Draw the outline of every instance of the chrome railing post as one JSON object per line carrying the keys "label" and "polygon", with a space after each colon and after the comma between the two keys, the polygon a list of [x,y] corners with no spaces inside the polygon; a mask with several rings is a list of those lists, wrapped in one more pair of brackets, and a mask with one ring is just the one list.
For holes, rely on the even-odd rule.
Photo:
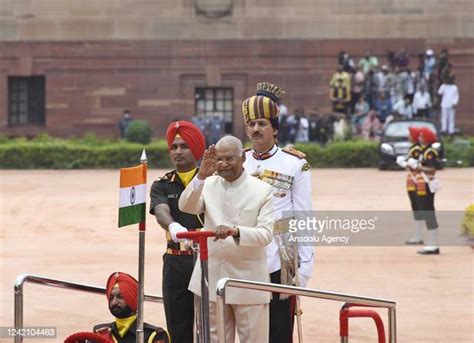
{"label": "chrome railing post", "polygon": [[221,343],[221,342],[225,343],[226,338],[225,331],[225,290],[227,281],[231,279],[228,278],[223,278],[218,281],[217,286],[216,308],[218,338],[218,342]]}
{"label": "chrome railing post", "polygon": [[[28,276],[24,274],[22,274],[17,277],[14,287],[14,326],[16,330],[23,329],[23,284],[27,277]],[[14,343],[21,343],[23,340],[21,335],[15,335]]]}
{"label": "chrome railing post", "polygon": [[396,343],[397,339],[396,338],[396,308],[394,307],[392,307],[388,309],[388,310],[389,336],[389,343]]}

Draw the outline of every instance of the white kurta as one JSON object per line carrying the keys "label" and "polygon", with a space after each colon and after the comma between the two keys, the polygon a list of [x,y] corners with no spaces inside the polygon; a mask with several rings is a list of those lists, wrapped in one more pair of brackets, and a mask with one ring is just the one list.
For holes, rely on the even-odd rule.
{"label": "white kurta", "polygon": [[441,102],[441,108],[451,108],[454,106],[458,105],[459,99],[459,93],[458,88],[456,85],[452,84],[442,84],[438,90],[438,94],[442,97]]}
{"label": "white kurta", "polygon": [[[253,150],[247,151],[244,166],[247,172],[251,175],[257,175],[264,181],[272,186],[273,192],[274,215],[276,221],[282,219],[293,217],[295,213],[300,215],[304,212],[312,211],[311,180],[310,170],[306,170],[305,166],[308,166],[306,160],[287,153],[275,145],[269,152],[271,157],[261,160],[256,159],[253,155]],[[299,273],[307,277],[311,277],[314,268],[313,261],[313,247],[298,245],[300,264]],[[280,257],[277,245],[274,240],[267,248],[267,260],[269,272],[272,273],[281,269]]]}
{"label": "white kurta", "polygon": [[[240,233],[240,239],[230,237],[214,242],[212,238],[208,239],[209,255],[209,297],[210,301],[216,301],[216,286],[219,279],[226,277],[244,279],[263,282],[270,282],[266,262],[266,252],[265,247],[272,241],[273,217],[273,203],[271,187],[258,179],[251,177],[244,171],[238,179],[230,183],[219,176],[208,177],[204,182],[195,177],[182,193],[179,200],[179,207],[181,211],[193,214],[205,213],[204,230],[214,230],[218,225],[235,226],[239,227]],[[226,304],[252,305],[269,303],[271,293],[234,288],[229,288],[226,292]],[[195,266],[188,289],[200,296],[201,272],[199,259]]]}

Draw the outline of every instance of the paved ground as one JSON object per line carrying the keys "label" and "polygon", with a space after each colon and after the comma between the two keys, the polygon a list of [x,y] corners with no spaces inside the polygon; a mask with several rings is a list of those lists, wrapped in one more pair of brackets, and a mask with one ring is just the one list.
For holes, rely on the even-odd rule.
{"label": "paved ground", "polygon": [[[138,235],[134,227],[117,229],[118,171],[0,171],[1,217],[1,267],[0,326],[13,326],[13,286],[16,276],[22,272],[96,285],[103,285],[108,275],[117,269],[137,275]],[[468,247],[442,247],[442,254],[438,256],[420,256],[415,253],[416,248],[396,246],[392,247],[318,247],[314,275],[308,286],[320,289],[390,299],[397,302],[397,325],[399,342],[474,342],[474,274],[473,251]],[[409,205],[403,188],[405,175],[401,172],[381,172],[371,169],[313,169],[313,196],[315,210],[407,210]],[[28,284],[25,287],[24,326],[57,326],[59,334],[56,340],[25,340],[25,342],[58,342],[72,332],[89,329],[96,323],[110,320],[105,297]],[[338,311],[341,303],[318,300],[303,299],[303,323],[305,342],[338,342]],[[444,187],[437,196],[436,205],[439,210],[464,210],[473,200],[473,169],[448,169],[439,173]],[[162,253],[165,245],[162,229],[149,216],[146,253],[146,293],[161,294]],[[375,330],[368,319],[352,319],[351,324],[351,342],[376,342]],[[146,303],[146,320],[155,324],[165,323],[161,304]],[[149,179],[157,178],[164,171],[150,170]],[[441,230],[459,230],[456,226]],[[386,311],[379,311],[386,319]],[[11,341],[0,337],[1,342]]]}

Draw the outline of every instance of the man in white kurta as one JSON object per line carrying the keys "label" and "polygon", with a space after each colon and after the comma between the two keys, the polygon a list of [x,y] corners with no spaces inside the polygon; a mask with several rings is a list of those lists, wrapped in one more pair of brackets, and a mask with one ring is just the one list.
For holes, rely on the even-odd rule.
{"label": "man in white kurta", "polygon": [[[217,342],[216,296],[215,291],[218,280],[226,277],[265,282],[269,282],[269,278],[266,260],[266,247],[272,240],[273,217],[272,188],[265,183],[247,174],[243,167],[245,158],[240,141],[236,137],[227,136],[220,140],[215,147],[211,146],[205,153],[199,173],[186,188],[179,200],[179,207],[181,211],[193,214],[205,213],[204,230],[216,230],[216,240],[209,239],[209,289],[211,341]],[[236,328],[241,342],[268,342],[269,320],[268,304],[270,300],[270,293],[234,288],[229,288],[226,292],[225,324],[226,328],[226,342],[234,342]],[[193,293],[200,295],[201,266],[198,260],[195,266],[189,287]],[[215,170],[220,175],[213,175]]]}

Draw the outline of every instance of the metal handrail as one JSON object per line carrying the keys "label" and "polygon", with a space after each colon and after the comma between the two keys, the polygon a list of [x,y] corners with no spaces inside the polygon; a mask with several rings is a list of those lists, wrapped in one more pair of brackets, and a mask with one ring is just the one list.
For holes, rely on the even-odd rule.
{"label": "metal handrail", "polygon": [[[105,287],[94,286],[61,280],[44,277],[36,275],[24,274],[20,274],[16,279],[14,287],[14,323],[15,329],[23,329],[23,286],[26,282],[38,284],[45,286],[68,289],[90,293],[101,294],[101,295],[106,293]],[[162,296],[152,295],[145,295],[143,300],[147,301],[160,303],[164,302]],[[23,342],[23,338],[18,334],[15,338],[15,343]]]}
{"label": "metal handrail", "polygon": [[281,293],[291,295],[295,295],[336,301],[349,302],[353,304],[386,308],[388,309],[389,339],[389,343],[396,343],[396,303],[393,301],[382,299],[366,297],[348,294],[325,291],[292,286],[283,285],[245,280],[227,278],[223,278],[218,281],[216,290],[217,296],[217,323],[219,342],[225,342],[225,320],[224,316],[225,298],[226,287],[230,287]]}

